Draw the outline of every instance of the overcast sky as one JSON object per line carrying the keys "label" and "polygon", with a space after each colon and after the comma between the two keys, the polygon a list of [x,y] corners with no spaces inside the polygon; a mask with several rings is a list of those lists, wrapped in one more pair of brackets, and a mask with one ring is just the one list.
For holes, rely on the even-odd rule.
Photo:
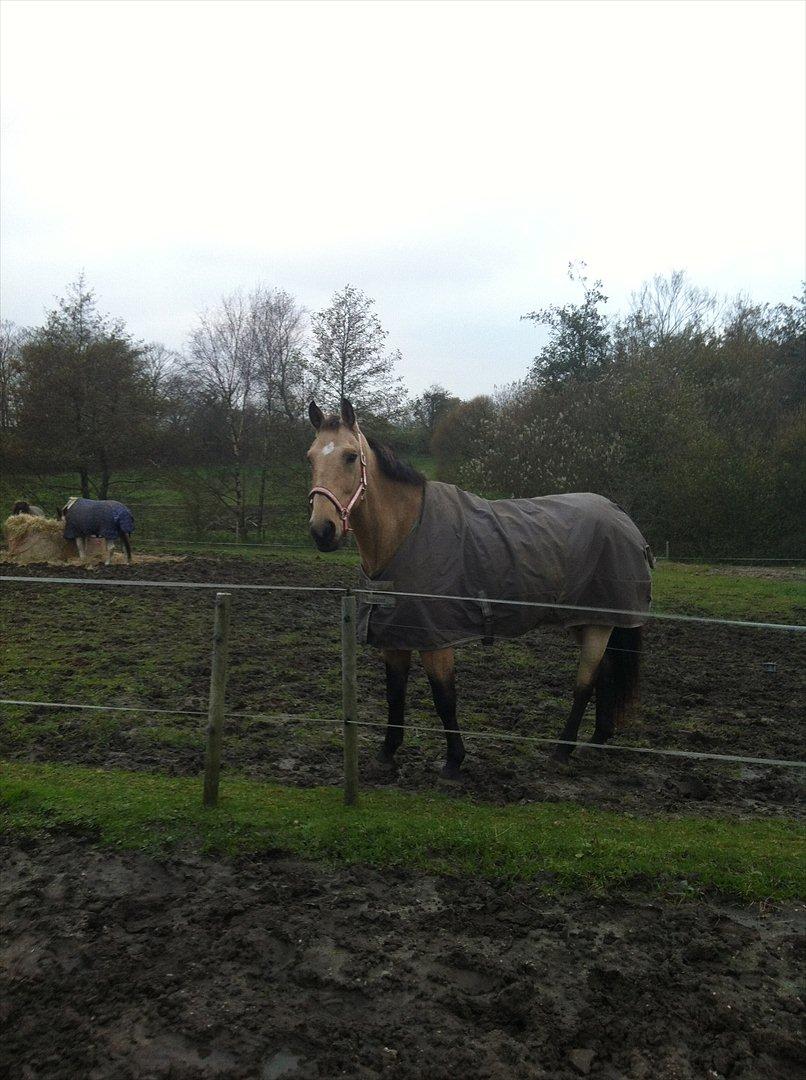
{"label": "overcast sky", "polygon": [[583,258],[620,308],[645,277],[685,267],[694,283],[726,294],[743,290],[758,300],[789,300],[806,274],[804,203],[804,4],[798,1],[485,3],[372,0],[280,3],[4,0],[2,13],[2,313],[17,323],[34,325],[83,268],[104,310],[124,319],[133,335],[181,349],[197,313],[227,292],[261,282],[286,288],[313,311],[348,281],[374,297],[391,345],[403,350],[403,377],[414,392],[436,381],[467,397],[522,376],[540,343],[539,331],[519,315],[575,294],[564,274],[568,261]]}

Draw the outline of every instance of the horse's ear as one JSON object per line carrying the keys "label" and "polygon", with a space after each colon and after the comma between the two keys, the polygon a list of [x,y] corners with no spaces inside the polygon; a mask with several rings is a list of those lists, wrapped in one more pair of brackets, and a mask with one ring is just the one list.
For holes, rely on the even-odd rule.
{"label": "horse's ear", "polygon": [[324,418],[323,414],[320,408],[316,404],[313,400],[310,403],[308,412],[310,420],[314,428],[318,431]]}
{"label": "horse's ear", "polygon": [[344,424],[350,429],[354,429],[356,422],[356,418],[354,409],[350,401],[346,398],[342,398],[341,405],[341,418]]}

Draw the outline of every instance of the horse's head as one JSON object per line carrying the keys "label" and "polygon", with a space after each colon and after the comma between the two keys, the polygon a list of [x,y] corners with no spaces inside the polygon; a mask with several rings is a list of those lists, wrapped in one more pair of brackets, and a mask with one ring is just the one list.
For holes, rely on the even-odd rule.
{"label": "horse's head", "polygon": [[347,536],[350,514],[362,499],[366,488],[366,442],[361,434],[351,402],[343,398],[340,415],[325,416],[313,400],[309,407],[309,417],[317,433],[307,455],[313,473],[309,499],[311,511],[310,530],[317,547],[322,551],[335,551]]}
{"label": "horse's head", "polygon": [[74,503],[78,501],[78,497],[70,497],[67,502],[63,507],[57,507],[56,514],[58,519],[61,520],[65,518],[68,510],[72,507]]}

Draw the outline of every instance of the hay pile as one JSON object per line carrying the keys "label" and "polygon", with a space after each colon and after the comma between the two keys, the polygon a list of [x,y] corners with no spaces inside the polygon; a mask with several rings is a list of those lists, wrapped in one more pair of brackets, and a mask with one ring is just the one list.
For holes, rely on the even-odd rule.
{"label": "hay pile", "polygon": [[[43,518],[25,514],[16,514],[6,519],[3,528],[8,551],[0,554],[0,561],[20,565],[38,563],[60,564],[79,561],[76,542],[63,539],[64,522],[55,519]],[[105,542],[96,538],[88,538],[86,544],[87,564],[103,563],[105,556]],[[132,559],[133,564],[148,563],[181,562],[188,560],[186,555],[136,555]],[[113,561],[122,561],[123,555],[116,551],[113,556]]]}
{"label": "hay pile", "polygon": [[7,518],[4,524],[4,533],[10,559],[17,564],[51,562],[66,562],[78,557],[75,541],[66,541],[63,537],[63,523],[58,520],[26,514],[16,514]]}

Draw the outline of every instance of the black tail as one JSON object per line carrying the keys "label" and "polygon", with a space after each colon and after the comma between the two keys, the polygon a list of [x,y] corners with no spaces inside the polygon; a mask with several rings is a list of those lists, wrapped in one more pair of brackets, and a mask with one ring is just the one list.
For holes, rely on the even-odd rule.
{"label": "black tail", "polygon": [[638,704],[639,692],[640,662],[642,645],[642,628],[629,628],[615,627],[611,635],[596,684],[596,703],[597,729],[601,725],[610,730],[622,728]]}
{"label": "black tail", "polygon": [[120,536],[126,553],[127,561],[130,563],[132,559],[132,552],[128,533],[122,532],[121,531]]}

